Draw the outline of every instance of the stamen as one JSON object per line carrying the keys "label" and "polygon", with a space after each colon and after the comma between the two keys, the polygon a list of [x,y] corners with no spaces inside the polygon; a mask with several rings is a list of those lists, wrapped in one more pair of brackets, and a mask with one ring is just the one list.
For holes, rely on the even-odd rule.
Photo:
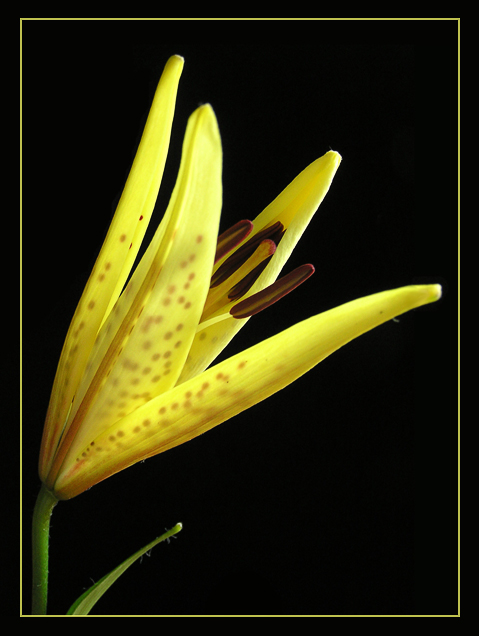
{"label": "stamen", "polygon": [[263,271],[271,259],[273,255],[270,255],[260,263],[251,271],[238,283],[232,287],[228,294],[228,299],[231,301],[237,300],[247,293],[257,279]]}
{"label": "stamen", "polygon": [[215,263],[217,262],[238,245],[250,234],[253,229],[253,223],[247,219],[240,221],[224,232],[218,237],[217,246],[215,257]]}
{"label": "stamen", "polygon": [[227,279],[235,271],[245,263],[254,252],[259,244],[266,239],[271,239],[277,245],[280,241],[284,233],[284,227],[282,223],[278,221],[272,225],[262,230],[249,239],[245,244],[240,247],[230,256],[224,262],[212,276],[210,287],[215,287]]}
{"label": "stamen", "polygon": [[265,289],[240,302],[230,309],[230,313],[234,318],[239,319],[246,318],[256,314],[275,303],[310,277],[314,272],[314,266],[310,264],[306,264],[297,268]]}
{"label": "stamen", "polygon": [[[210,289],[205,304],[201,321],[206,319],[219,309],[230,303],[231,301],[239,298],[248,290],[267,264],[277,248],[275,244],[271,239],[266,239],[261,242],[247,261],[240,267],[231,273],[222,284],[218,284],[214,287]],[[233,289],[233,297],[229,296]]]}

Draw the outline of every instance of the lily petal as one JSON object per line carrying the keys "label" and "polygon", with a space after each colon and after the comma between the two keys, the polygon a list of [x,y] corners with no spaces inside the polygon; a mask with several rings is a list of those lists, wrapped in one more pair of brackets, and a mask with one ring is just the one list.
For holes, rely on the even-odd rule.
{"label": "lily petal", "polygon": [[106,238],[72,320],[60,358],[53,386],[41,447],[39,469],[41,479],[45,478],[51,465],[53,454],[60,438],[80,379],[84,371],[98,331],[119,295],[133,264],[152,213],[161,181],[169,143],[179,80],[183,66],[183,58],[175,56],[168,61],[157,88],[145,128],[130,173]]}
{"label": "lily petal", "polygon": [[54,485],[55,497],[66,499],[76,496],[87,488],[134,463],[183,443],[227,420],[285,387],[348,342],[369,330],[409,310],[440,299],[442,288],[438,285],[404,287],[361,298],[308,319],[236,355],[152,400],[99,435],[81,449],[77,447],[69,452]]}
{"label": "lily petal", "polygon": [[[305,168],[253,222],[254,231],[235,248],[240,250],[246,240],[251,240],[255,235],[278,222],[282,224],[285,231],[273,256],[261,274],[242,299],[243,300],[264,289],[274,282],[328,191],[341,161],[340,153],[330,151]],[[223,306],[223,319],[214,321],[214,324],[200,325],[189,355],[179,380],[182,383],[200,373],[209,366],[250,318],[240,319],[231,317],[230,310],[239,302],[236,298]],[[215,265],[216,272],[226,259],[221,259]]]}
{"label": "lily petal", "polygon": [[195,111],[188,121],[178,179],[165,216],[169,223],[158,228],[158,232],[110,317],[106,322],[88,372],[79,391],[77,406],[70,416],[71,422],[63,438],[46,483],[51,485],[68,449],[82,447],[110,426],[159,394],[169,390],[176,382],[186,358],[204,307],[214,262],[222,200],[221,172],[222,168],[221,142],[216,119],[211,106],[205,105]]}

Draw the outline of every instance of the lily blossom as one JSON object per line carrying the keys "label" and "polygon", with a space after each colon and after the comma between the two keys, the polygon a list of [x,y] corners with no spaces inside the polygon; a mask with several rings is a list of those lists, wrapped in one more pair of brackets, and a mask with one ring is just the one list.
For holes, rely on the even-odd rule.
{"label": "lily blossom", "polygon": [[406,311],[438,299],[442,293],[439,285],[409,286],[361,298],[308,319],[214,366],[209,366],[250,317],[283,297],[314,273],[313,265],[304,265],[278,279],[282,269],[330,186],[342,157],[332,150],[311,164],[253,221],[243,220],[218,237],[222,198],[222,147],[215,115],[210,105],[203,105],[189,117],[178,176],[168,208],[153,238],[132,274],[132,269],[156,201],[168,149],[178,85],[184,61],[177,55],[168,60],[156,92],[140,144],[112,223],[70,325],[58,365],[43,434],[39,468],[40,478],[56,499],[69,499],[130,465],[190,440],[282,389],[350,340]]}

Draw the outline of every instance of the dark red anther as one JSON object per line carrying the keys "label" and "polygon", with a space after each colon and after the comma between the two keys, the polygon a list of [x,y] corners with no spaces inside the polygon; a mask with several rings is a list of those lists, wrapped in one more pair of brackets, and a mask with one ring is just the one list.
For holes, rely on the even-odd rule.
{"label": "dark red anther", "polygon": [[253,229],[253,223],[247,219],[240,221],[224,232],[218,237],[216,254],[215,255],[215,263],[222,258],[239,244],[250,234]]}
{"label": "dark red anther", "polygon": [[226,279],[235,271],[245,263],[254,252],[260,243],[266,239],[271,239],[277,245],[281,239],[284,233],[284,227],[282,223],[278,221],[272,225],[262,230],[249,239],[245,244],[240,247],[230,256],[224,262],[213,275],[211,281],[211,287],[215,287]]}
{"label": "dark red anther", "polygon": [[310,264],[306,264],[297,268],[285,276],[263,290],[238,303],[238,304],[231,308],[230,313],[234,318],[240,319],[249,317],[258,313],[278,301],[310,277],[315,271],[314,266]]}
{"label": "dark red anther", "polygon": [[261,262],[238,283],[232,287],[228,294],[228,299],[231,301],[237,300],[247,293],[257,279],[263,271],[271,259],[273,255],[270,255]]}

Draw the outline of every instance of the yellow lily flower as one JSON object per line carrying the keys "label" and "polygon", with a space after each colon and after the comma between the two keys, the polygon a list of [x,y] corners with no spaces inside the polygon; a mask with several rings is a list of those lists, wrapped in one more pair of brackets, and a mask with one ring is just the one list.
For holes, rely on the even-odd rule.
{"label": "yellow lily flower", "polygon": [[108,233],[73,318],[61,354],[45,424],[39,465],[40,478],[57,499],[69,499],[126,467],[182,443],[210,429],[282,389],[347,342],[399,314],[439,298],[442,290],[438,285],[410,286],[362,298],[310,318],[214,366],[210,364],[251,316],[280,299],[314,273],[313,265],[304,265],[277,281],[279,274],[329,188],[342,157],[332,150],[306,168],[253,222],[243,220],[218,238],[222,196],[221,176],[222,153],[217,121],[210,105],[201,106],[189,117],[177,181],[166,213],[139,264],[129,277],[155,203],[167,153],[178,84],[184,60],[176,55],[169,60],[162,75],[128,180]]}

